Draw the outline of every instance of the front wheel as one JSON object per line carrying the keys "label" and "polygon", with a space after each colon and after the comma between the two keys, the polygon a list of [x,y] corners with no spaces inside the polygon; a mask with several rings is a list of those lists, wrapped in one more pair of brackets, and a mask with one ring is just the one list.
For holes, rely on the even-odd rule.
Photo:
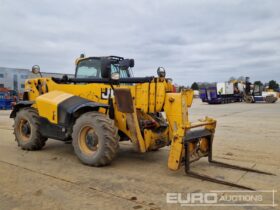
{"label": "front wheel", "polygon": [[43,148],[47,139],[46,137],[43,137],[39,131],[39,116],[37,110],[33,108],[29,107],[28,108],[24,108],[19,111],[16,115],[14,123],[14,133],[19,146],[23,149],[26,150],[39,150]]}
{"label": "front wheel", "polygon": [[96,166],[101,166],[108,165],[112,161],[116,154],[119,147],[119,138],[118,131],[114,124],[114,122],[105,115],[101,113],[97,112],[87,112],[79,117],[73,127],[72,139],[73,139],[72,143],[75,152],[81,162],[87,165]]}
{"label": "front wheel", "polygon": [[244,96],[244,101],[247,103],[254,103],[254,100],[253,96]]}

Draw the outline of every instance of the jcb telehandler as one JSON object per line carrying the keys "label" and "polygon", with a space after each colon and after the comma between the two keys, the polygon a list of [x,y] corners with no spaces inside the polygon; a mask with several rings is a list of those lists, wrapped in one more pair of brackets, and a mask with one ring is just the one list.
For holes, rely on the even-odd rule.
{"label": "jcb telehandler", "polygon": [[[75,78],[69,78],[65,76],[61,78],[42,78],[28,79],[25,84],[24,100],[15,105],[11,115],[14,120],[14,131],[17,143],[24,150],[39,150],[44,146],[48,138],[66,141],[71,141],[75,152],[82,163],[93,166],[103,166],[108,164],[115,158],[119,145],[119,140],[130,140],[138,151],[142,153],[155,150],[170,145],[170,151],[168,161],[168,167],[172,170],[178,170],[183,163],[186,173],[193,177],[240,188],[251,189],[247,187],[232,183],[219,180],[192,172],[189,167],[191,163],[203,157],[208,157],[209,162],[218,165],[235,169],[268,174],[251,168],[244,168],[219,162],[212,160],[212,146],[216,124],[215,120],[207,117],[199,122],[191,123],[188,117],[188,108],[192,105],[193,95],[193,90],[185,90],[179,93],[174,93],[171,81],[165,78],[165,70],[160,66],[157,71],[158,77],[133,77],[130,70],[134,65],[134,60],[115,56],[101,57],[86,57],[82,56],[76,60],[76,67]],[[39,66],[35,65],[32,69],[32,73],[40,73]]]}

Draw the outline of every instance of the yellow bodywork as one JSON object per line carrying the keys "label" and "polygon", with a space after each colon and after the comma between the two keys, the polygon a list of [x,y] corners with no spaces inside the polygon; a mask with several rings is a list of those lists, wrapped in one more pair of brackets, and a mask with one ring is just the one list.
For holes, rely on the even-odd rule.
{"label": "yellow bodywork", "polygon": [[73,96],[72,94],[66,93],[61,91],[57,91],[55,90],[40,96],[36,98],[36,107],[38,110],[40,116],[46,118],[52,123],[57,124],[58,122],[58,104],[59,104],[65,100]]}
{"label": "yellow bodywork", "polygon": [[[164,146],[171,145],[168,163],[168,167],[173,170],[179,169],[184,155],[184,148],[183,141],[186,131],[194,127],[203,127],[214,133],[215,129],[216,121],[210,118],[206,118],[199,123],[193,124],[189,121],[188,110],[192,103],[193,97],[193,90],[186,90],[180,93],[174,93],[172,84],[156,77],[151,83],[142,83],[131,85],[114,85],[114,89],[122,88],[129,89],[131,92],[133,103],[133,113],[123,113],[118,110],[115,100],[113,100],[115,125],[123,133],[135,144],[139,152],[146,152],[150,150],[154,150]],[[74,95],[99,103],[108,104],[108,94],[112,89],[110,85],[106,84],[59,84],[55,82],[50,78],[39,78],[27,80],[25,84],[25,89],[28,93],[29,101],[35,101],[33,107],[37,108],[40,116],[47,118],[51,123],[58,124],[57,107],[61,102]],[[141,119],[150,119],[152,114],[161,112],[165,114],[168,126],[165,130],[155,131],[151,129],[147,129],[141,130],[139,123]],[[38,84],[41,84],[41,89],[37,88]],[[100,109],[100,111],[105,113],[105,109]],[[162,142],[159,146],[157,142]]]}

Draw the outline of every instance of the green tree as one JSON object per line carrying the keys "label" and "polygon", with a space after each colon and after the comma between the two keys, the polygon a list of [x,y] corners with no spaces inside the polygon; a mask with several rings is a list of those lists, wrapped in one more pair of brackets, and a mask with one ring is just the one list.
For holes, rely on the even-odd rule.
{"label": "green tree", "polygon": [[276,92],[279,88],[279,84],[274,80],[270,80],[272,81],[269,81],[268,86],[269,84],[269,88],[275,90]]}
{"label": "green tree", "polygon": [[191,85],[191,89],[195,90],[199,90],[199,87],[197,83],[195,82]]}
{"label": "green tree", "polygon": [[263,83],[260,81],[255,81],[254,84],[258,86],[263,86]]}

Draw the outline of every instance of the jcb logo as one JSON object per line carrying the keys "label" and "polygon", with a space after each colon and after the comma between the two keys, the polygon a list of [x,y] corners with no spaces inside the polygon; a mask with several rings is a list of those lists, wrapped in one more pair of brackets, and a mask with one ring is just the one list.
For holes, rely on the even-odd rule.
{"label": "jcb logo", "polygon": [[114,93],[112,89],[108,88],[105,88],[101,90],[101,99],[106,100],[110,99],[109,98],[109,97],[113,97]]}

